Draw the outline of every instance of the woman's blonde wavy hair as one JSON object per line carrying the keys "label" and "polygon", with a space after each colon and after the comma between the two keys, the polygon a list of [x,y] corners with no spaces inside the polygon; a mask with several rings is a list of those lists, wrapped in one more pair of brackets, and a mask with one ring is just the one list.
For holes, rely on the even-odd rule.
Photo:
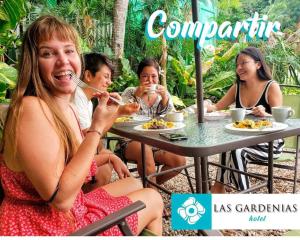
{"label": "woman's blonde wavy hair", "polygon": [[4,158],[6,162],[15,158],[17,153],[17,142],[18,126],[22,104],[22,100],[24,96],[36,96],[39,100],[42,107],[41,100],[42,100],[46,103],[52,113],[54,121],[54,127],[56,130],[65,149],[65,158],[67,163],[77,149],[79,144],[76,140],[75,136],[61,111],[53,99],[55,98],[52,93],[41,77],[39,72],[38,53],[38,47],[40,42],[46,41],[52,39],[55,35],[59,40],[66,41],[71,41],[75,44],[78,54],[80,54],[78,33],[76,31],[72,26],[64,22],[53,16],[42,16],[32,23],[26,31],[23,39],[22,50],[19,62],[18,80],[17,85],[12,97],[5,123],[2,145],[2,152],[4,152]]}

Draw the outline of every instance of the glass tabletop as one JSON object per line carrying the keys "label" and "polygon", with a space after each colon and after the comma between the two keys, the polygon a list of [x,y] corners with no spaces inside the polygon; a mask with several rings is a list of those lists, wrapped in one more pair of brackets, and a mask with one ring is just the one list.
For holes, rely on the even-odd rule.
{"label": "glass tabletop", "polygon": [[218,121],[207,121],[204,123],[198,123],[195,115],[189,115],[184,122],[186,126],[182,129],[171,131],[175,133],[185,133],[188,137],[188,139],[184,141],[175,141],[173,142],[166,140],[159,136],[159,132],[150,132],[146,134],[143,132],[137,131],[130,127],[120,127],[114,126],[111,131],[124,137],[126,137],[135,140],[176,153],[188,156],[207,156],[226,151],[248,146],[254,145],[259,143],[272,141],[276,139],[292,136],[300,135],[300,119],[288,119],[286,123],[289,126],[285,129],[277,132],[273,132],[260,135],[248,135],[236,134],[225,130],[225,126],[231,122],[231,119],[226,118]]}

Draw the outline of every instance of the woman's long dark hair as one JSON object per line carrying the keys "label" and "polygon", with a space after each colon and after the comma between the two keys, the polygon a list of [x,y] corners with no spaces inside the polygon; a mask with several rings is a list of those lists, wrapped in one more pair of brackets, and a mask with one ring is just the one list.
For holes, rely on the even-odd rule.
{"label": "woman's long dark hair", "polygon": [[[239,53],[236,57],[236,59],[235,61],[237,65],[237,60],[240,55],[243,54],[248,56],[252,58],[255,62],[259,62],[261,63],[261,67],[258,69],[257,70],[257,74],[260,80],[267,81],[272,79],[272,76],[271,71],[264,58],[263,55],[259,49],[255,47],[248,47],[239,52],[241,53]],[[241,82],[240,78],[239,78],[238,74],[236,74],[237,80],[237,82]]]}

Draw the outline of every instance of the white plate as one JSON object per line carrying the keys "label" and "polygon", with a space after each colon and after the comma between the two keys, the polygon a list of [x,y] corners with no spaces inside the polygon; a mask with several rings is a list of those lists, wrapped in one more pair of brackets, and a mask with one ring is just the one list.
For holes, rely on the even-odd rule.
{"label": "white plate", "polygon": [[143,122],[146,122],[151,120],[151,118],[147,116],[141,115],[135,115],[133,116],[131,121],[123,122],[117,122],[113,123],[116,124],[118,126],[130,126],[140,124]]}
{"label": "white plate", "polygon": [[181,122],[174,122],[174,126],[173,128],[157,129],[146,129],[142,128],[142,124],[134,127],[134,130],[143,131],[159,131],[157,132],[164,131],[170,131],[183,128],[184,126],[185,128],[185,124]]}
{"label": "white plate", "polygon": [[237,128],[233,126],[233,123],[227,124],[224,128],[230,131],[235,133],[239,133],[244,134],[242,133],[259,134],[263,134],[278,131],[283,130],[288,127],[288,125],[283,123],[273,122],[273,126],[272,127],[268,127],[259,129]]}
{"label": "white plate", "polygon": [[229,116],[231,115],[227,112],[216,111],[216,112],[205,113],[204,118],[207,120],[218,120],[223,119],[228,116]]}

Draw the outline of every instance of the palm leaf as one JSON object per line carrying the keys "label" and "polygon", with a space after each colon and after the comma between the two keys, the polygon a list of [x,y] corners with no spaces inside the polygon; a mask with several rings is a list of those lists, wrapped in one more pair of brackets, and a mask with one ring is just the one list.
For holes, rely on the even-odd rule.
{"label": "palm leaf", "polygon": [[8,29],[14,29],[17,24],[21,18],[25,16],[26,12],[25,7],[25,1],[23,0],[5,0],[2,6],[1,7],[2,13],[3,11],[6,15],[7,16],[6,21],[4,21],[0,22],[0,32],[3,32]]}
{"label": "palm leaf", "polygon": [[204,84],[204,88],[208,89],[213,88],[223,87],[223,88],[229,85],[232,85],[233,81],[233,80],[235,77],[235,72],[231,71],[227,71],[229,72],[221,72],[217,74],[214,78],[214,80],[210,81],[205,81]]}

